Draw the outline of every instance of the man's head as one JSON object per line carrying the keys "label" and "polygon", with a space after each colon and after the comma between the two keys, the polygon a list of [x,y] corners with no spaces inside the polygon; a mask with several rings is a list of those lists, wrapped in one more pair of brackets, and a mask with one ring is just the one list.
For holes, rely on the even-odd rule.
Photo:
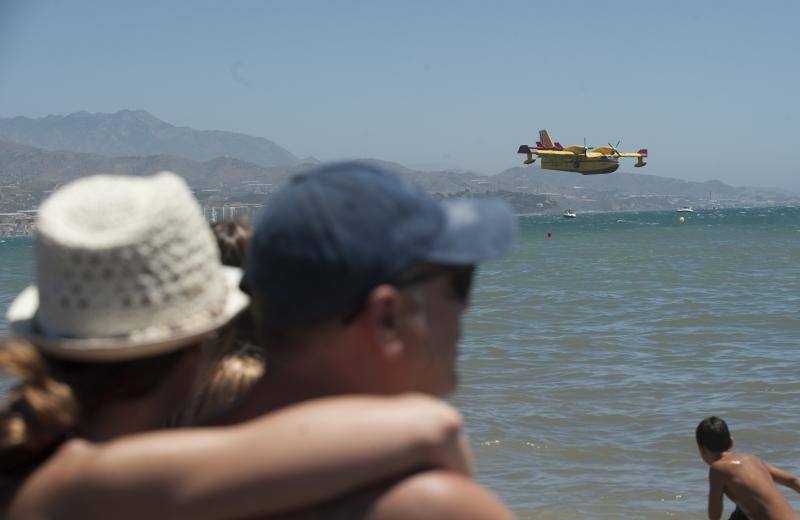
{"label": "man's head", "polygon": [[716,458],[722,453],[732,448],[733,441],[725,421],[713,415],[702,420],[697,427],[696,432],[696,440],[702,459],[707,462]]}
{"label": "man's head", "polygon": [[[418,390],[445,394],[453,385],[452,369],[459,332],[459,319],[465,308],[473,269],[478,262],[498,256],[510,248],[513,241],[513,219],[506,203],[492,200],[456,200],[440,202],[408,184],[386,170],[364,162],[346,162],[323,167],[295,178],[270,200],[256,225],[248,255],[245,280],[253,294],[257,325],[268,346],[290,356],[325,331],[327,343],[346,343],[345,352],[327,350],[332,365],[359,366],[366,391],[399,391]],[[325,352],[317,352],[315,358],[325,357]]]}

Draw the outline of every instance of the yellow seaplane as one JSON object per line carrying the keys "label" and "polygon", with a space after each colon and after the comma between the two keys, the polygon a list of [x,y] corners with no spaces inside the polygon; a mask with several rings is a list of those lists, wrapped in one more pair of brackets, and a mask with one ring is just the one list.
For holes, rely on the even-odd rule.
{"label": "yellow seaplane", "polygon": [[587,146],[584,139],[584,146],[573,146],[563,147],[559,142],[553,142],[546,130],[539,130],[540,141],[537,141],[536,146],[522,145],[518,148],[518,153],[528,155],[523,164],[529,165],[535,162],[534,154],[541,158],[541,168],[546,169],[576,172],[586,175],[611,173],[619,169],[619,157],[638,157],[635,167],[642,167],[647,163],[643,160],[648,156],[647,149],[640,149],[637,153],[627,152],[620,152],[615,148],[620,144],[596,148]]}

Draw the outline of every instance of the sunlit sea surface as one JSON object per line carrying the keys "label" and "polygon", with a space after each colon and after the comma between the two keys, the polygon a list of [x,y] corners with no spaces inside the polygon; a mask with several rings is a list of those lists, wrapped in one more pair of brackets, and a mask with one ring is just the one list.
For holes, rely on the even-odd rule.
{"label": "sunlit sea surface", "polygon": [[[757,454],[780,467],[800,475],[800,208],[747,209],[703,210],[687,216],[683,225],[675,212],[579,214],[575,220],[552,216],[519,217],[520,237],[514,254],[481,267],[473,304],[466,318],[460,366],[461,386],[453,401],[463,411],[478,464],[478,478],[501,496],[521,518],[705,518],[707,469],[697,454],[693,436],[697,422],[712,413],[727,419],[739,450]],[[5,239],[0,244],[0,308],[6,309],[14,294],[32,281],[32,248],[30,239]],[[800,509],[800,495],[783,489],[795,508]],[[727,500],[725,518],[733,508]]]}

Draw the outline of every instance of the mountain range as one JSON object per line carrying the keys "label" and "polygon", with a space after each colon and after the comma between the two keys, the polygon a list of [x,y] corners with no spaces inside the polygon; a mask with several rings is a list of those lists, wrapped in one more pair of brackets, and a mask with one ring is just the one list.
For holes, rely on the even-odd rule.
{"label": "mountain range", "polygon": [[[170,125],[143,111],[124,110],[113,114],[90,114],[85,112],[34,119],[20,117],[0,119],[0,211],[15,211],[37,205],[46,192],[77,177],[97,173],[145,175],[167,170],[179,172],[197,192],[215,192],[217,198],[226,201],[259,201],[292,175],[303,171],[315,164],[314,160],[301,161],[293,154],[267,139],[222,131],[202,131]],[[800,199],[774,190],[730,186],[719,181],[693,182],[658,176],[617,172],[609,175],[584,176],[529,167],[515,167],[489,177],[462,171],[422,171],[375,159],[365,159],[391,170],[430,193],[446,196],[492,193],[508,199],[518,212],[534,212],[569,207],[581,210],[673,209],[678,204],[703,206],[768,205],[800,203]]]}
{"label": "mountain range", "polygon": [[173,155],[201,161],[205,161],[220,157],[232,157],[262,166],[291,165],[302,162],[295,155],[267,139],[231,132],[215,130],[199,130],[171,125],[142,110],[122,110],[112,114],[79,112],[63,116],[55,115],[34,119],[24,117],[0,118],[0,140],[23,144],[52,151],[61,150],[97,154],[113,157],[165,155]]}

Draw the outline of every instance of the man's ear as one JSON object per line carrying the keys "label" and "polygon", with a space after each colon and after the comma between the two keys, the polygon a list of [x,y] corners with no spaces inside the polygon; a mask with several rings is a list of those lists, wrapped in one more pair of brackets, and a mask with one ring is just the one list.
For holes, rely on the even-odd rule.
{"label": "man's ear", "polygon": [[364,318],[371,337],[382,354],[388,357],[395,357],[401,354],[403,350],[403,343],[398,333],[398,323],[400,316],[400,296],[397,288],[389,285],[380,285],[372,290],[368,296]]}

